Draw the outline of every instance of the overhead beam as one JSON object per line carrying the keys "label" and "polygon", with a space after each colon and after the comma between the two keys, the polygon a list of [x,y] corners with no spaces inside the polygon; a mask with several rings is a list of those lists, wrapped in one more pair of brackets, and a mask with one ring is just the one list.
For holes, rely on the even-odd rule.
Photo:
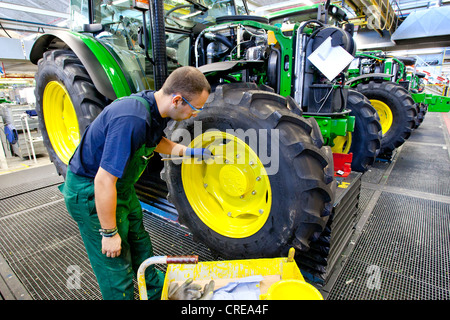
{"label": "overhead beam", "polygon": [[263,12],[275,11],[284,9],[288,7],[298,7],[306,5],[312,5],[315,3],[311,0],[290,0],[286,1],[282,1],[278,2],[272,1],[271,4],[265,5],[258,7],[254,10],[256,14]]}
{"label": "overhead beam", "polygon": [[58,12],[50,10],[40,9],[35,7],[31,7],[20,5],[9,3],[4,2],[0,2],[0,8],[14,10],[24,12],[33,13],[50,16],[56,17],[60,17],[64,19],[68,19],[70,18],[70,14],[61,12]]}
{"label": "overhead beam", "polygon": [[[54,30],[66,30],[67,28],[43,23],[31,22],[27,21],[15,20],[10,19],[0,18],[0,22],[3,28],[7,30],[14,30],[26,32],[38,32],[35,30],[42,28]],[[22,28],[17,28],[19,27],[24,27]]]}

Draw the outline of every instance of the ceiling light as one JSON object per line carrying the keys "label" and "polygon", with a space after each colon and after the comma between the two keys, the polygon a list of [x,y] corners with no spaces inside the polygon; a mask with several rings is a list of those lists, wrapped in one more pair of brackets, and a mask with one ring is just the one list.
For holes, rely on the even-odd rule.
{"label": "ceiling light", "polygon": [[401,56],[416,55],[435,54],[439,54],[444,52],[445,48],[431,48],[429,49],[416,49],[408,50],[392,51],[387,53],[391,55]]}

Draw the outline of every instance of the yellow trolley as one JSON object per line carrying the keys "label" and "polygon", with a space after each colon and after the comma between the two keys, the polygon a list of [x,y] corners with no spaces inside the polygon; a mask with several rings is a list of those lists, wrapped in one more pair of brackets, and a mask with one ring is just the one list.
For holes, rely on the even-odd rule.
{"label": "yellow trolley", "polygon": [[306,283],[294,259],[295,250],[291,248],[288,257],[220,261],[198,262],[198,256],[170,256],[154,257],[150,258],[143,262],[138,271],[138,282],[140,299],[147,300],[147,294],[144,274],[147,266],[157,263],[168,263],[161,299],[168,300],[168,291],[169,285],[173,282],[178,282],[180,285],[190,278],[193,278],[194,282],[200,284],[202,287],[211,280],[214,280],[216,290],[230,283],[246,277],[258,275],[264,277],[260,284],[260,299],[275,300],[324,300],[319,291],[313,286]]}

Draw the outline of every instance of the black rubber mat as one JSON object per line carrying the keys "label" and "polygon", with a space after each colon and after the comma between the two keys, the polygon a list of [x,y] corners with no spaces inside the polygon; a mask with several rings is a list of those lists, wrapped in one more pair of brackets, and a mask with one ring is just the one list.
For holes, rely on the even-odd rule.
{"label": "black rubber mat", "polygon": [[450,268],[450,253],[449,249],[450,229],[450,204],[383,192],[380,197],[358,241],[328,297],[329,300],[340,299],[372,300],[377,299],[450,299],[450,278],[447,273]]}
{"label": "black rubber mat", "polygon": [[406,143],[403,147],[396,163],[387,181],[387,185],[436,194],[446,196],[450,196],[450,162],[448,150],[445,146],[438,146],[410,143]]}
{"label": "black rubber mat", "polygon": [[416,129],[408,140],[408,142],[417,142],[429,144],[440,144],[445,145],[446,144],[444,133],[441,129],[443,126],[442,118],[440,113],[430,112],[426,114],[425,119],[422,125],[417,129]]}
{"label": "black rubber mat", "polygon": [[380,182],[385,172],[389,166],[389,162],[385,161],[376,161],[369,169],[368,171],[364,173],[361,179],[364,182],[372,183],[376,184]]}

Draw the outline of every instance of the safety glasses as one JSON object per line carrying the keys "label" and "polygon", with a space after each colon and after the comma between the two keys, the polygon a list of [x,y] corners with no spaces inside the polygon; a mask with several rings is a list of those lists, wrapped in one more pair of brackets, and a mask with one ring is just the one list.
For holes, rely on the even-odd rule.
{"label": "safety glasses", "polygon": [[[196,114],[202,111],[203,110],[203,106],[202,108],[198,108],[194,107],[190,102],[189,104],[189,100],[188,102],[184,97],[180,95],[183,100],[184,101],[189,105],[192,110],[194,110],[194,112],[192,113]],[[174,97],[177,95],[173,94],[173,98]]]}

